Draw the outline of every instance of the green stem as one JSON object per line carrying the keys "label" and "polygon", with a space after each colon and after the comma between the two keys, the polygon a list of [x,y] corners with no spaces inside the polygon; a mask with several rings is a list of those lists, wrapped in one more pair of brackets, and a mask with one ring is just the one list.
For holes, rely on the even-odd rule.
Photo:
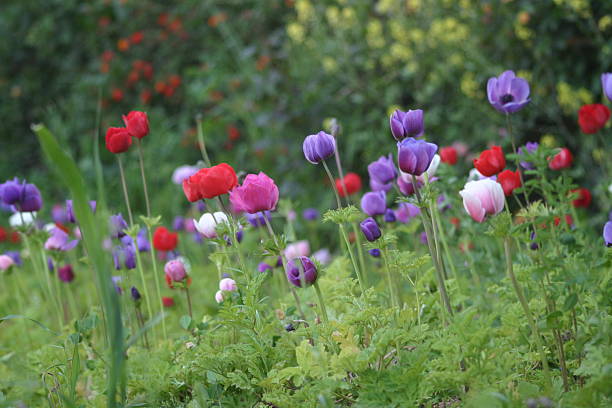
{"label": "green stem", "polygon": [[129,220],[130,224],[130,226],[134,225],[132,213],[130,205],[129,200],[128,192],[126,182],[122,161],[119,155],[116,155],[120,172],[120,176],[122,185],[123,193],[128,213]]}
{"label": "green stem", "polygon": [[147,184],[145,175],[144,164],[144,160],[142,148],[141,140],[137,138],[137,142],[139,158],[139,163],[144,192],[145,200],[146,205],[147,217],[150,217],[151,215],[150,203],[149,198]]}
{"label": "green stem", "polygon": [[396,298],[395,290],[391,270],[389,265],[387,249],[386,247],[383,247],[381,252],[385,266],[387,277],[389,289],[391,304],[395,309],[399,308],[398,300]]}
{"label": "green stem", "polygon": [[188,308],[189,315],[193,320],[192,305],[192,304],[189,290],[186,282],[185,290]]}
{"label": "green stem", "polygon": [[201,115],[197,115],[196,118],[197,129],[197,133],[198,145],[202,156],[207,167],[211,167],[211,162],[207,152],[205,143],[204,138],[202,126],[202,120]]}
{"label": "green stem", "polygon": [[[140,255],[140,252],[138,248],[136,248],[136,256],[137,266],[141,279],[142,288],[144,293],[145,301],[147,309],[148,316],[149,320],[153,318],[153,315],[151,303],[151,298],[149,292],[147,282],[144,273],[144,269]],[[157,330],[154,326],[153,330]]]}
{"label": "green stem", "polygon": [[548,362],[545,353],[544,345],[541,338],[536,322],[534,320],[527,301],[513,271],[513,265],[511,256],[510,239],[508,236],[504,241],[504,248],[506,260],[507,272],[519,300],[523,309],[534,336],[535,336],[542,364],[543,364],[544,376],[547,390],[550,390],[552,386]]}
{"label": "green stem", "polygon": [[438,256],[432,242],[434,236],[431,230],[431,226],[427,212],[427,207],[423,205],[423,201],[417,186],[416,176],[412,175],[412,182],[414,189],[421,210],[421,218],[426,234],[428,247],[434,268],[436,272],[436,276],[442,305],[451,317],[453,315],[452,308],[446,289],[444,279],[444,275],[438,262]]}
{"label": "green stem", "polygon": [[321,313],[323,317],[323,321],[326,323],[330,322],[329,321],[328,316],[323,296],[317,280],[313,285],[315,289],[320,305],[321,311]]}
{"label": "green stem", "polygon": [[[151,227],[147,225],[148,236],[150,244],[150,251],[151,259],[153,270],[154,280],[156,288],[156,294],[158,298],[160,310],[160,313],[164,314],[164,310],[163,301],[161,295],[161,291],[159,282],[160,278],[158,274],[156,259],[155,250],[153,242]],[[162,317],[161,322],[162,326],[162,330],[165,340],[167,340],[167,333],[166,329],[165,318]]]}
{"label": "green stem", "polygon": [[[286,273],[287,269],[287,261],[284,254],[283,249],[279,247],[278,240],[270,223],[266,216],[263,217],[269,233],[273,239],[276,247],[277,247],[280,253],[283,269],[283,273],[287,274]],[[292,294],[296,303],[297,308],[302,320],[306,320],[305,315],[303,311],[301,306],[301,302],[294,288],[290,286],[290,291]]]}

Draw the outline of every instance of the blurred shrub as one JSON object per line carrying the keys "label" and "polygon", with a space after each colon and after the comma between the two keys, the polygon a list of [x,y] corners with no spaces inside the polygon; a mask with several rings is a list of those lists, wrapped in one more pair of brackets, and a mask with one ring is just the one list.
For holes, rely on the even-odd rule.
{"label": "blurred shrub", "polygon": [[[611,68],[612,3],[594,0],[505,0],[501,1],[449,0],[309,1],[305,0],[233,1],[203,0],[139,1],[16,0],[4,2],[0,16],[0,34],[6,40],[0,43],[0,91],[4,96],[0,111],[3,155],[12,159],[0,161],[1,175],[27,175],[34,181],[46,178],[29,124],[44,121],[77,155],[86,177],[93,177],[92,149],[97,137],[102,146],[105,127],[121,125],[121,115],[132,109],[147,110],[151,116],[153,133],[145,145],[148,160],[156,167],[151,176],[160,201],[176,188],[168,183],[173,167],[198,161],[194,117],[202,114],[209,148],[216,161],[226,160],[247,171],[264,170],[278,177],[284,193],[297,196],[307,188],[306,180],[323,180],[323,174],[303,160],[301,150],[303,137],[320,129],[325,118],[336,116],[344,127],[340,142],[346,168],[363,173],[368,161],[394,148],[386,120],[394,107],[426,109],[426,134],[441,144],[461,139],[476,149],[503,136],[504,117],[491,108],[486,99],[486,79],[511,68],[531,82],[533,102],[513,120],[520,141],[545,139],[575,150],[583,166],[593,166],[592,144],[585,143],[576,125],[576,111],[581,104],[601,100],[599,74]],[[101,148],[108,192],[118,187],[113,157]],[[129,181],[138,192],[138,176]],[[136,175],[135,159],[127,168]],[[290,170],[292,177],[280,177]]]}

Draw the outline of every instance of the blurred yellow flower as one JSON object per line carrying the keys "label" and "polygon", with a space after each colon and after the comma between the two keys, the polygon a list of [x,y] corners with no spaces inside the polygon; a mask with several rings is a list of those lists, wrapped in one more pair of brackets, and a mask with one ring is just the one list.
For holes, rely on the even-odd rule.
{"label": "blurred yellow flower", "polygon": [[303,41],[305,36],[305,31],[304,27],[300,24],[296,22],[292,22],[294,23],[289,23],[287,26],[287,34],[293,42],[299,43]]}
{"label": "blurred yellow flower", "polygon": [[517,21],[514,25],[514,29],[516,37],[523,41],[527,41],[534,37],[534,32],[530,29]]}
{"label": "blurred yellow flower", "polygon": [[[477,82],[474,77],[474,73],[468,71],[463,74],[460,83],[460,88],[463,93],[467,96],[473,98],[478,96],[479,87]],[[484,89],[483,92],[484,95]]]}
{"label": "blurred yellow flower", "polygon": [[340,12],[338,8],[334,6],[326,8],[326,17],[328,21],[331,26],[336,26],[339,24],[340,16]]}
{"label": "blurred yellow flower", "polygon": [[599,163],[600,163],[603,161],[604,157],[604,153],[603,149],[599,148],[597,148],[592,151],[592,156],[595,161]]}
{"label": "blurred yellow flower", "polygon": [[327,56],[322,59],[322,63],[323,67],[326,72],[334,72],[337,70],[338,66],[337,62],[334,58]]}
{"label": "blurred yellow flower", "polygon": [[547,147],[552,148],[556,146],[557,144],[555,137],[551,134],[546,134],[541,137],[540,142],[543,145]]}
{"label": "blurred yellow flower", "polygon": [[368,22],[366,30],[366,40],[368,44],[371,48],[382,48],[385,44],[385,40],[383,34],[383,27],[381,21],[372,19]]}
{"label": "blurred yellow flower", "polygon": [[561,7],[566,7],[571,9],[582,17],[586,17],[590,16],[591,12],[589,4],[589,0],[554,0],[555,4]]}
{"label": "blurred yellow flower", "polygon": [[309,1],[305,0],[297,0],[295,4],[295,8],[297,12],[297,16],[298,20],[302,22],[306,22],[310,20],[314,15],[314,9],[312,5]]}
{"label": "blurred yellow flower", "polygon": [[612,27],[612,15],[608,15],[603,16],[600,20],[599,19],[598,26],[601,31],[605,31],[609,28]]}
{"label": "blurred yellow flower", "polygon": [[593,97],[591,93],[585,88],[573,89],[567,82],[559,82],[556,87],[557,93],[557,101],[563,111],[569,114],[576,112],[582,105],[592,103]]}

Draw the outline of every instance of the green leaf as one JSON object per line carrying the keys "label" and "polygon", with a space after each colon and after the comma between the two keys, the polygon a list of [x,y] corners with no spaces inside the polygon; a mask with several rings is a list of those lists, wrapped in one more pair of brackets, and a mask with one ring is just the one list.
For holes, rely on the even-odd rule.
{"label": "green leaf", "polygon": [[181,317],[179,321],[180,326],[185,330],[189,330],[190,326],[192,322],[192,318],[190,316],[186,315],[185,315]]}

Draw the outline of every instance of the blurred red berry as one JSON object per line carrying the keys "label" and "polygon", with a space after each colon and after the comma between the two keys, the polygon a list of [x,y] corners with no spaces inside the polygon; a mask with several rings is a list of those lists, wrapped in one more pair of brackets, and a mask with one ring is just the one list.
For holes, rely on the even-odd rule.
{"label": "blurred red berry", "polygon": [[457,151],[455,148],[451,146],[446,146],[448,147],[442,147],[439,152],[441,161],[448,164],[453,165],[457,164]]}
{"label": "blurred red berry", "polygon": [[452,217],[451,216],[450,221],[454,226],[458,228],[460,225],[460,219],[457,217]]}
{"label": "blurred red berry", "polygon": [[157,23],[162,26],[163,26],[167,25],[169,17],[168,13],[164,13],[166,12],[162,13],[158,16]]}
{"label": "blurred red berry", "polygon": [[140,74],[136,71],[131,71],[128,76],[127,81],[127,85],[130,86],[136,83],[140,78]]}
{"label": "blurred red berry", "polygon": [[142,31],[136,31],[138,32],[134,32],[130,37],[130,40],[131,44],[135,45],[139,44],[143,41],[144,37],[144,35]]}
{"label": "blurred red berry", "polygon": [[10,239],[11,243],[18,243],[21,241],[21,237],[18,231],[12,231],[10,234]]}
{"label": "blurred red berry", "polygon": [[349,196],[354,194],[361,190],[362,182],[360,176],[355,173],[351,172],[346,174],[343,181],[346,187],[346,191],[344,190],[342,181],[339,179],[335,179],[336,188],[338,192],[341,197],[345,197],[348,191]]}
{"label": "blurred red berry", "polygon": [[154,72],[152,64],[148,62],[144,62],[142,67],[142,71],[144,76],[147,80],[151,80],[153,76],[153,72]]}
{"label": "blurred red berry", "polygon": [[145,89],[141,91],[140,95],[140,99],[143,104],[145,104],[145,105],[150,103],[152,97],[152,93],[149,89]]}
{"label": "blurred red berry", "polygon": [[610,117],[610,110],[605,105],[599,104],[589,104],[581,107],[578,113],[578,122],[582,132],[586,134],[592,134],[596,133],[603,128]]}
{"label": "blurred red berry", "polygon": [[114,55],[114,54],[111,50],[107,50],[103,52],[101,57],[103,61],[108,63],[109,62],[113,59]]}
{"label": "blurred red berry", "polygon": [[240,132],[237,127],[236,127],[233,125],[229,125],[227,128],[227,132],[229,140],[234,141],[238,140],[240,137]]}
{"label": "blurred red berry", "polygon": [[171,297],[162,297],[162,302],[164,307],[168,308],[174,306],[174,299]]}
{"label": "blurred red berry", "polygon": [[0,226],[0,242],[6,241],[8,236],[7,232],[6,231],[3,227]]}
{"label": "blurred red berry", "polygon": [[[564,216],[564,218],[567,225],[570,226],[573,224],[573,220],[571,216],[569,214]],[[554,219],[554,225],[557,226],[560,224],[561,220],[561,218],[557,216]]]}
{"label": "blurred red berry", "polygon": [[166,86],[165,82],[163,81],[157,81],[155,84],[155,91],[158,93],[162,94],[165,92]]}
{"label": "blurred red berry", "polygon": [[108,16],[103,16],[98,19],[98,25],[100,28],[104,28],[108,26],[109,25],[111,20],[110,19]]}
{"label": "blurred red berry", "polygon": [[549,158],[549,168],[553,170],[560,170],[571,166],[573,161],[573,157],[571,151],[566,148],[562,148],[558,153],[551,158]]}
{"label": "blurred red berry", "polygon": [[260,71],[264,70],[267,66],[270,63],[271,59],[269,56],[265,55],[259,57],[256,63],[256,69]]}
{"label": "blurred red berry", "polygon": [[572,205],[577,208],[579,207],[586,208],[589,206],[592,200],[592,196],[589,190],[585,188],[580,188],[576,189],[570,191],[573,193],[578,193],[578,198],[577,198],[572,201]]}
{"label": "blurred red berry", "polygon": [[122,90],[118,88],[114,88],[111,92],[111,99],[116,102],[118,102],[122,100],[124,96],[123,92]]}
{"label": "blurred red berry", "polygon": [[170,85],[170,86],[175,88],[181,85],[181,77],[175,73],[168,78],[168,82]]}
{"label": "blurred red berry", "polygon": [[124,52],[128,50],[130,46],[130,43],[128,39],[122,38],[123,39],[119,39],[117,43],[117,49],[120,51]]}

